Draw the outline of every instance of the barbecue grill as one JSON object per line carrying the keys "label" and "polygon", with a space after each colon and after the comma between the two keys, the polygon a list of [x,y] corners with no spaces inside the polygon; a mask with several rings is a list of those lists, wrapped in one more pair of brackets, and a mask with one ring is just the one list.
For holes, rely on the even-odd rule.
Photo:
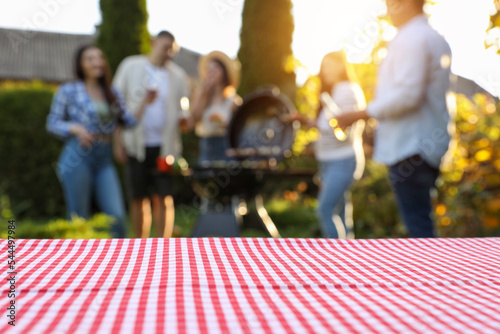
{"label": "barbecue grill", "polygon": [[291,149],[294,141],[295,131],[300,124],[291,121],[291,113],[295,110],[293,105],[288,98],[281,94],[278,88],[265,88],[248,95],[243,102],[235,111],[229,124],[226,139],[228,148],[226,154],[230,161],[213,161],[194,166],[191,170],[190,176],[194,191],[204,200],[197,222],[192,234],[193,237],[217,236],[222,237],[240,237],[240,227],[242,223],[242,216],[249,213],[249,202],[254,202],[258,219],[272,237],[280,237],[278,231],[264,207],[262,197],[258,192],[268,179],[274,175],[280,175],[277,164],[284,159],[292,156]]}

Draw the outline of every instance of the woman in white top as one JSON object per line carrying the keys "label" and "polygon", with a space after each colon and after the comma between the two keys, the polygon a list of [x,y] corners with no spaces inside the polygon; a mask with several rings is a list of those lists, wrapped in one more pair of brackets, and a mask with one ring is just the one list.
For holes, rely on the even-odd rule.
{"label": "woman in white top", "polygon": [[[320,136],[316,144],[315,154],[319,164],[322,183],[319,195],[318,213],[324,237],[331,238],[354,238],[352,212],[349,188],[354,178],[360,178],[364,168],[364,155],[362,145],[362,133],[364,124],[359,123],[352,126],[346,133],[347,137],[339,140],[335,134],[335,121],[331,121],[331,113],[326,110],[325,106],[318,111],[317,118],[308,125],[318,127]],[[354,82],[352,70],[346,61],[344,52],[333,52],[326,55],[323,59],[319,76],[321,81],[322,93],[327,92],[340,110],[352,111],[364,109],[366,104],[365,97],[359,85]]]}
{"label": "woman in white top", "polygon": [[214,51],[200,59],[199,68],[200,77],[203,81],[201,87],[197,90],[193,99],[193,107],[192,112],[193,120],[196,125],[195,132],[200,137],[199,152],[199,163],[215,161],[226,161],[226,131],[233,112],[240,100],[236,93],[239,77],[239,63],[230,59],[227,55],[218,51]]}

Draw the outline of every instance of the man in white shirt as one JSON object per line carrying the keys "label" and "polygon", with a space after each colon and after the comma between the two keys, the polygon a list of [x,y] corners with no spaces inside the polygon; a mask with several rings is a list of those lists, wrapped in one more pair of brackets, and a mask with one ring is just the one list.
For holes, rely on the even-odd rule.
{"label": "man in white shirt", "polygon": [[430,27],[423,12],[424,0],[386,0],[388,13],[393,23],[399,30],[394,40],[389,45],[387,57],[380,67],[375,98],[364,111],[344,114],[338,118],[339,125],[344,128],[357,120],[373,118],[377,120],[379,125],[376,133],[374,153],[374,159],[390,167],[389,174],[392,187],[395,193],[400,213],[412,237],[434,237],[434,228],[431,216],[432,208],[430,193],[438,176],[441,160],[448,149],[450,139],[449,128],[450,117],[446,100],[449,84],[451,52],[447,42],[434,30]]}
{"label": "man in white shirt", "polygon": [[[125,176],[129,190],[131,218],[136,237],[149,237],[152,216],[157,237],[171,237],[174,223],[174,205],[172,196],[173,176],[161,172],[160,163],[181,156],[182,144],[179,128],[183,114],[181,100],[186,99],[189,93],[186,73],[171,61],[178,49],[174,36],[170,32],[162,31],[152,40],[152,51],[147,55],[138,55],[125,58],[117,69],[113,83],[125,98],[130,113],[136,113],[142,100],[147,96],[151,97],[138,126],[131,129],[123,130],[123,134],[115,148],[115,156],[119,162],[126,163]],[[151,208],[148,201],[151,200]]]}

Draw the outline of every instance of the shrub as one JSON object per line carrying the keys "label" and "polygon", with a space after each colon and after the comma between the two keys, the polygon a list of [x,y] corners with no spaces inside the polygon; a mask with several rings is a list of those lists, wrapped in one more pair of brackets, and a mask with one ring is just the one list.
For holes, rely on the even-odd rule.
{"label": "shrub", "polygon": [[[9,197],[3,193],[0,188],[0,219],[5,223],[10,220],[16,220],[15,227],[15,235],[12,235],[17,239],[102,239],[111,237],[109,231],[113,218],[103,214],[98,214],[87,220],[76,218],[71,221],[60,219],[49,221],[39,221],[27,220],[17,221],[17,207],[11,207]],[[8,239],[8,229],[3,229],[0,233],[0,238]]]}
{"label": "shrub", "polygon": [[[77,218],[71,221],[60,219],[48,221],[40,221],[24,220],[20,222],[16,222],[15,239],[104,239],[111,238],[109,231],[110,225],[113,219],[103,214],[98,214],[87,220],[81,218]],[[1,232],[1,238],[8,238],[7,230]]]}
{"label": "shrub", "polygon": [[0,94],[0,185],[4,188],[3,192],[8,195],[14,206],[22,205],[22,209],[19,214],[34,217],[49,217],[64,215],[64,202],[60,185],[55,172],[53,165],[57,160],[62,147],[62,142],[46,133],[45,126],[46,118],[49,113],[54,87],[37,83],[28,85],[3,87]]}
{"label": "shrub", "polygon": [[288,199],[276,199],[271,201],[270,201],[266,208],[282,237],[289,238],[313,238],[321,237],[320,225],[315,212],[316,204],[315,200],[306,199],[300,205],[295,201]]}
{"label": "shrub", "polygon": [[440,195],[436,209],[441,235],[467,237],[500,235],[500,116],[493,100],[479,94],[471,101],[464,96],[457,96],[457,103],[456,131],[448,161],[443,167],[444,171],[443,176],[439,183]]}
{"label": "shrub", "polygon": [[352,196],[354,225],[356,238],[369,238],[406,237],[407,233],[404,226],[399,217],[395,199],[389,184],[387,168],[370,160],[366,165],[364,174],[361,180],[355,182],[351,188]]}

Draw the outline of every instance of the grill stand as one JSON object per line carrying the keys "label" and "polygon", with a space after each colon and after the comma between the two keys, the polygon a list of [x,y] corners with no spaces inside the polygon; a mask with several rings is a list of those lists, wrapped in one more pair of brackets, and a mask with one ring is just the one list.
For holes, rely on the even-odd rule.
{"label": "grill stand", "polygon": [[[201,210],[191,237],[225,237],[229,238],[241,236],[241,228],[244,221],[239,209],[243,205],[248,211],[248,206],[245,200],[235,195],[230,200],[225,203],[213,201],[203,198]],[[268,213],[263,204],[263,196],[257,195],[253,198],[255,205],[255,210],[257,214],[255,218],[262,229],[268,232],[271,237],[276,238],[281,237],[277,228]],[[251,212],[246,211],[245,216]]]}
{"label": "grill stand", "polygon": [[[242,174],[234,176],[228,184],[220,189],[222,193],[213,196],[218,198],[211,199],[215,203],[209,203],[208,209],[202,212],[193,231],[193,237],[198,237],[216,235],[222,237],[229,237],[240,236],[240,228],[243,221],[250,222],[251,214],[243,220],[240,214],[249,214],[245,201],[254,201],[257,214],[253,222],[255,227],[263,228],[273,237],[281,236],[263,204],[263,198],[257,193],[263,184],[263,177],[284,158],[291,157],[295,131],[299,126],[298,122],[293,122],[291,115],[295,109],[293,103],[274,86],[268,86],[246,96],[242,104],[233,112],[226,134],[227,148],[226,153],[227,157],[239,162],[236,166],[240,165]],[[211,163],[199,169],[193,179],[200,184],[218,183],[215,178],[221,170],[224,174],[225,167],[220,168],[214,163],[214,168],[210,168]],[[203,197],[208,197],[200,192],[196,192]],[[212,210],[218,206],[220,210]],[[235,204],[245,203],[241,206]]]}
{"label": "grill stand", "polygon": [[242,217],[239,213],[235,204],[236,196],[233,196],[230,202],[226,203],[211,201],[205,198],[202,198],[202,204],[199,215],[192,233],[191,237],[238,237],[241,235],[240,231],[240,227],[242,224]]}

